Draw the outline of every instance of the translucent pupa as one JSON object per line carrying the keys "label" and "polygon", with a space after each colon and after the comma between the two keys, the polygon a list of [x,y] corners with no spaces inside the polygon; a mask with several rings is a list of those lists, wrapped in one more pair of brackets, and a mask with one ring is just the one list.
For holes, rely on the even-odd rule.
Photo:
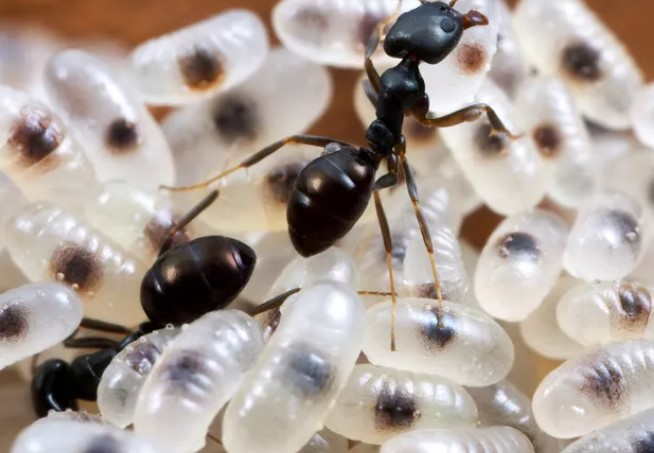
{"label": "translucent pupa", "polygon": [[551,172],[552,176],[546,193],[555,201],[567,207],[581,207],[587,201],[597,188],[598,170],[595,160],[595,154],[589,134],[568,88],[559,80],[554,77],[540,76],[524,80],[517,96],[517,108],[523,119],[525,131],[529,136]]}
{"label": "translucent pupa", "polygon": [[261,66],[268,51],[268,36],[264,25],[255,13],[244,10],[231,10],[205,20],[143,43],[134,49],[130,56],[129,73],[140,93],[146,102],[152,104],[177,105],[193,102],[219,91],[223,91],[241,83]]}
{"label": "translucent pupa", "polygon": [[82,319],[83,313],[83,306],[81,301],[75,293],[64,285],[57,283],[34,283],[21,286],[0,295],[0,369],[40,352],[62,341],[75,331]]}
{"label": "translucent pupa", "polygon": [[514,351],[510,338],[498,324],[479,310],[450,302],[444,302],[441,313],[435,301],[430,299],[410,298],[397,299],[396,324],[396,352],[389,349],[392,306],[390,301],[382,302],[368,309],[366,335],[363,351],[373,364],[396,368],[419,373],[439,375],[466,386],[485,386],[493,384],[505,378],[513,365]]}
{"label": "translucent pupa", "polygon": [[646,340],[630,340],[623,342],[607,345],[564,363],[549,374],[540,384],[534,396],[532,406],[537,423],[546,433],[559,438],[571,438],[581,436],[602,428],[622,418],[654,407],[654,397],[651,391],[651,383],[654,376],[654,341]]}
{"label": "translucent pupa", "polygon": [[158,184],[174,184],[175,172],[171,151],[158,125],[133,91],[124,83],[110,65],[89,53],[77,50],[66,50],[56,54],[48,64],[45,75],[46,88],[54,107],[66,117],[72,133],[85,150],[87,156],[94,168],[98,179],[103,182],[114,179],[123,179],[147,188],[157,188]]}
{"label": "translucent pupa", "polygon": [[609,452],[632,453],[646,453],[654,450],[654,410],[647,410],[621,420],[595,432],[589,434],[576,441],[563,450],[562,453],[598,453]]}
{"label": "translucent pupa", "polygon": [[473,398],[478,408],[479,420],[483,426],[507,426],[522,432],[533,444],[535,451],[539,453],[560,453],[565,443],[546,434],[539,428],[534,419],[530,399],[506,379],[490,386],[478,388],[466,388]]}
{"label": "translucent pupa", "polygon": [[[325,110],[332,96],[332,84],[330,76],[326,69],[302,58],[285,49],[274,49],[269,54],[260,70],[238,86],[205,100],[178,110],[167,117],[162,126],[167,139],[173,150],[177,175],[176,184],[193,184],[217,169],[229,164],[229,158],[238,159],[277,140],[281,137],[305,131]],[[284,114],[280,114],[280,106],[284,106]],[[258,166],[251,169],[256,174]],[[313,157],[317,156],[314,148]]]}
{"label": "translucent pupa", "polygon": [[560,278],[543,301],[519,326],[521,336],[528,347],[540,355],[555,360],[566,360],[581,355],[584,351],[584,347],[565,334],[557,322],[556,311],[560,300],[569,290],[578,285],[580,281],[564,273]]}
{"label": "translucent pupa", "polygon": [[[91,192],[84,205],[84,214],[90,225],[102,232],[145,264],[150,265],[156,258],[163,244],[168,238],[168,233],[174,224],[181,219],[184,212],[175,208],[173,201],[167,197],[165,193],[142,189],[123,181],[110,181]],[[214,232],[197,218],[174,235],[173,246]]]}
{"label": "translucent pupa", "polygon": [[71,135],[60,117],[44,104],[25,93],[6,86],[0,86],[0,103],[2,111],[0,115],[0,169],[6,174],[29,200],[45,200],[70,202],[71,197],[77,199],[80,191],[87,190],[95,185],[94,173],[81,148]]}
{"label": "translucent pupa", "polygon": [[56,451],[71,453],[105,452],[120,453],[171,453],[175,451],[164,444],[151,439],[139,436],[131,432],[115,428],[105,424],[68,420],[62,420],[45,418],[38,420],[23,430],[19,435],[12,446],[11,453],[42,453]]}
{"label": "translucent pupa", "polygon": [[121,428],[128,426],[133,422],[134,411],[139,393],[150,371],[168,346],[178,335],[179,329],[165,329],[155,331],[140,338],[129,345],[115,356],[103,373],[97,391],[97,403],[103,420]]}
{"label": "translucent pupa", "polygon": [[568,229],[563,220],[556,215],[542,210],[536,210],[531,212],[515,215],[506,219],[495,229],[482,251],[475,272],[475,292],[479,305],[493,317],[513,322],[522,321],[537,308],[556,283],[562,270],[562,257],[566,242]]}
{"label": "translucent pupa", "polygon": [[39,203],[27,205],[10,220],[6,227],[7,247],[14,262],[31,281],[59,281],[73,287],[85,303],[84,312],[86,316],[126,325],[131,325],[142,320],[145,316],[139,303],[139,289],[144,270],[139,261],[75,215],[54,205]]}
{"label": "translucent pupa", "polygon": [[178,452],[196,451],[204,446],[206,434],[213,419],[241,385],[244,373],[252,364],[263,346],[263,340],[261,330],[255,320],[241,312],[233,310],[220,310],[206,315],[184,328],[173,344],[168,347],[148,375],[139,394],[134,414],[134,425],[136,433],[153,437]]}
{"label": "translucent pupa", "polygon": [[443,451],[454,452],[497,453],[533,453],[534,449],[528,438],[520,432],[510,427],[498,426],[499,427],[459,429],[419,430],[401,434],[385,443],[379,453],[430,453]]}
{"label": "translucent pupa", "polygon": [[[543,197],[549,181],[549,173],[541,157],[528,137],[523,136],[514,140],[503,134],[492,134],[491,124],[484,118],[475,121],[439,130],[440,134],[452,152],[454,158],[460,166],[466,178],[490,208],[501,214],[510,215],[532,209]],[[477,94],[474,100],[491,105],[507,127],[516,133],[520,133],[517,114],[505,94],[490,81],[486,81]]]}
{"label": "translucent pupa", "polygon": [[652,311],[652,300],[653,296],[651,290],[635,282],[623,281],[581,284],[566,293],[557,306],[557,318],[559,326],[572,339],[585,346],[615,342],[635,338],[645,338],[654,339],[654,326],[650,319]]}
{"label": "translucent pupa", "polygon": [[648,212],[650,216],[654,215],[654,156],[651,150],[636,146],[631,146],[628,152],[606,164],[601,172],[601,185],[602,189],[617,191],[624,193],[640,204],[640,206]]}
{"label": "translucent pupa", "polygon": [[365,313],[363,304],[355,292],[341,283],[323,280],[304,288],[285,311],[279,326],[236,394],[228,405],[223,422],[223,445],[232,453],[278,453],[298,450],[320,429],[337,395],[344,386],[360,352],[365,324]]}
{"label": "translucent pupa", "polygon": [[643,83],[639,68],[622,44],[582,0],[521,0],[515,10],[513,23],[525,56],[541,73],[557,75],[566,82],[583,114],[598,124],[614,129],[626,129],[630,127],[629,109]]}
{"label": "translucent pupa", "polygon": [[351,439],[358,440],[371,444],[381,444],[399,433],[418,429],[473,427],[477,421],[477,409],[471,396],[459,385],[447,379],[434,376],[417,374],[394,369],[369,365],[356,365],[345,387],[340,393],[325,423],[331,430]]}
{"label": "translucent pupa", "polygon": [[649,218],[641,205],[631,198],[619,192],[603,191],[596,194],[594,198],[580,210],[570,233],[563,257],[564,268],[571,274],[586,281],[620,279],[627,275],[635,268],[642,256],[648,243],[647,228],[649,224]]}
{"label": "translucent pupa", "polygon": [[654,148],[654,134],[652,130],[654,122],[654,84],[648,84],[640,90],[638,94],[634,99],[630,111],[630,117],[634,132],[640,141],[650,148]]}

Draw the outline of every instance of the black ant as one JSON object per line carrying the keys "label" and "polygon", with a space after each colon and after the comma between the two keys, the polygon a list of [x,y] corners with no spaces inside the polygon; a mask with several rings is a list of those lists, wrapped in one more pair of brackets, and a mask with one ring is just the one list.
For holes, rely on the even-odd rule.
{"label": "black ant", "polygon": [[[237,165],[203,182],[188,186],[162,188],[175,191],[183,191],[204,188],[239,170],[248,168],[289,144],[304,144],[324,148],[323,154],[308,164],[298,175],[287,206],[288,229],[292,243],[299,254],[306,257],[322,252],[333,245],[350,231],[364,212],[372,195],[384,242],[393,306],[397,303],[392,265],[392,247],[389,227],[379,194],[380,190],[395,186],[402,170],[430,261],[436,294],[441,308],[442,298],[429,230],[423,215],[413,174],[406,157],[406,145],[402,130],[404,117],[409,114],[425,127],[447,127],[474,120],[486,113],[494,134],[503,133],[513,138],[492,108],[485,104],[475,104],[444,116],[439,117],[429,111],[429,101],[419,67],[420,63],[438,64],[457,46],[464,30],[475,26],[488,25],[488,19],[475,9],[463,15],[453,8],[457,0],[446,3],[421,1],[421,6],[400,15],[385,35],[383,46],[387,55],[402,59],[397,65],[387,70],[380,76],[370,58],[381,43],[386,21],[378,24],[368,43],[365,59],[365,68],[367,76],[366,93],[376,109],[376,118],[365,132],[368,148],[357,147],[328,137],[305,135],[294,135],[275,142],[250,156]],[[382,161],[386,163],[389,172],[376,179],[376,173]],[[394,319],[391,330],[391,349],[395,350]]]}

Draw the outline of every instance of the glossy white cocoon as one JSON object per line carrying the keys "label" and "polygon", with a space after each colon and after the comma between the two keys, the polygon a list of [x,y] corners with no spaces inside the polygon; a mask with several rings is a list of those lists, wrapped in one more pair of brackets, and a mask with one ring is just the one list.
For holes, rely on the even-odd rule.
{"label": "glossy white cocoon", "polygon": [[356,365],[345,387],[340,393],[325,423],[331,430],[351,439],[358,440],[371,444],[381,444],[399,433],[421,429],[438,428],[473,427],[477,421],[477,410],[473,400],[463,387],[447,379],[434,376],[417,374],[384,367],[375,367],[371,365]]}
{"label": "glossy white cocoon", "polygon": [[528,438],[520,432],[510,427],[499,426],[498,427],[458,429],[420,430],[401,434],[385,443],[379,453],[433,453],[437,452],[460,453],[533,453],[534,449]]}
{"label": "glossy white cocoon", "polygon": [[473,9],[478,11],[485,15],[489,21],[488,25],[476,26],[464,31],[460,41],[451,53],[441,62],[435,65],[423,64],[420,68],[426,87],[426,91],[430,101],[430,110],[440,115],[447,114],[474,102],[474,98],[482,85],[491,66],[491,62],[497,48],[499,25],[497,0],[459,0],[454,8],[464,14]]}
{"label": "glossy white cocoon", "polygon": [[70,198],[79,198],[79,191],[87,190],[95,185],[95,175],[81,148],[71,135],[60,117],[44,104],[24,92],[5,86],[0,86],[0,170],[6,174],[29,200],[47,200],[71,203]]}
{"label": "glossy white cocoon", "polygon": [[277,330],[268,342],[253,368],[248,373],[242,385],[227,407],[223,423],[223,444],[230,453],[276,453],[297,451],[310,440],[314,433],[320,429],[337,395],[344,386],[360,352],[365,324],[365,313],[363,305],[357,294],[342,283],[324,280],[304,288],[285,311]]}
{"label": "glossy white cocoon", "polygon": [[52,419],[39,419],[21,432],[12,446],[11,453],[44,453],[48,452],[85,453],[96,451],[119,453],[166,453],[175,451],[163,443],[103,424],[79,421]]}
{"label": "glossy white cocoon", "polygon": [[562,451],[562,453],[606,453],[610,452],[631,453],[645,453],[654,449],[654,441],[653,437],[654,425],[654,410],[650,409],[623,419],[595,432],[589,434],[574,442]]}
{"label": "glossy white cocoon", "polygon": [[609,344],[566,362],[547,375],[540,384],[533,398],[532,406],[537,423],[546,433],[559,438],[570,438],[582,436],[606,426],[623,418],[654,407],[654,396],[651,391],[651,383],[654,376],[654,340],[630,340],[624,342]]}
{"label": "glossy white cocoon", "polygon": [[562,270],[562,257],[568,233],[568,228],[561,218],[554,214],[541,210],[537,210],[512,216],[501,222],[491,235],[481,253],[475,272],[475,295],[480,306],[493,317],[513,322],[523,321],[536,309],[556,283]]}
{"label": "glossy white cocoon", "polygon": [[643,207],[650,216],[654,215],[654,166],[654,153],[650,150],[639,147],[636,149],[630,148],[629,152],[611,161],[610,163],[605,165],[601,173],[601,182],[602,188],[621,192],[629,196]]}
{"label": "glossy white cocoon", "polygon": [[633,129],[639,140],[650,148],[654,148],[654,84],[649,84],[642,88],[633,101],[630,111],[630,116]]}
{"label": "glossy white cocoon", "polygon": [[558,75],[570,88],[580,109],[586,117],[603,126],[613,129],[626,129],[630,127],[629,110],[643,83],[641,71],[623,45],[582,0],[521,0],[515,9],[513,23],[525,56],[541,73]]}
{"label": "glossy white cocoon", "polygon": [[[178,110],[167,117],[162,126],[173,152],[177,174],[176,184],[192,184],[224,168],[228,162],[234,164],[263,147],[286,136],[306,131],[323,113],[332,97],[332,82],[329,72],[323,67],[310,62],[285,49],[278,48],[271,51],[261,69],[240,85],[213,97]],[[266,164],[261,164],[249,169],[250,174],[256,174],[256,168]],[[320,148],[314,148],[315,158],[320,154]],[[290,150],[281,150],[279,154],[286,155]]]}
{"label": "glossy white cocoon", "polygon": [[[549,179],[549,173],[541,157],[528,137],[524,136],[513,140],[502,134],[492,137],[489,121],[483,116],[475,121],[441,129],[440,134],[452,152],[454,158],[460,166],[465,176],[477,193],[492,210],[504,215],[510,215],[533,208],[543,198]],[[477,94],[475,101],[485,103],[493,107],[508,129],[514,134],[524,133],[522,127],[518,122],[518,116],[504,93],[487,80]]]}
{"label": "glossy white cocoon", "polygon": [[6,292],[0,295],[0,369],[40,352],[62,341],[75,331],[81,321],[83,314],[82,302],[74,292],[62,284],[54,283],[34,283],[21,286]]}
{"label": "glossy white cocoon", "polygon": [[164,328],[150,333],[130,344],[116,355],[102,374],[97,390],[97,403],[103,420],[121,428],[132,424],[135,407],[139,393],[149,373],[166,348],[175,338],[180,330]]}
{"label": "glossy white cocoon", "polygon": [[557,322],[565,334],[579,343],[586,346],[615,342],[636,338],[645,338],[654,339],[654,323],[650,321],[652,306],[652,294],[649,288],[644,287],[635,282],[624,281],[589,283],[579,285],[566,293],[557,306]]}
{"label": "glossy white cocoon", "polygon": [[196,101],[217,91],[223,91],[241,83],[262,65],[268,52],[268,36],[264,25],[257,15],[246,10],[231,10],[143,43],[132,51],[129,61],[129,73],[145,101],[150,104],[179,105]]}
{"label": "glossy white cocoon", "polygon": [[[99,187],[89,195],[84,205],[84,214],[90,225],[105,234],[124,249],[129,251],[146,265],[150,265],[157,257],[161,247],[168,237],[168,232],[175,222],[179,221],[186,212],[175,208],[166,193],[142,189],[123,181],[110,181]],[[202,236],[210,235],[213,231],[200,220],[196,219],[175,235],[173,246]]]}
{"label": "glossy white cocoon", "polygon": [[565,334],[561,329],[557,321],[556,312],[559,301],[569,290],[580,282],[567,274],[563,274],[543,301],[525,320],[520,323],[520,331],[522,338],[528,347],[538,354],[553,360],[566,360],[584,353],[584,347]]}
{"label": "glossy white cocoon", "polygon": [[49,62],[45,75],[46,88],[54,107],[66,117],[72,133],[85,150],[87,156],[94,168],[98,179],[103,182],[115,179],[123,179],[146,188],[155,188],[163,183],[169,185],[174,182],[175,170],[171,151],[158,125],[132,89],[122,82],[119,76],[110,65],[91,54],[77,50],[66,50],[56,54]]}
{"label": "glossy white cocoon", "polygon": [[497,50],[492,58],[490,71],[487,76],[511,98],[515,98],[519,87],[527,76],[529,68],[526,60],[522,54],[522,50],[516,34],[512,24],[512,12],[505,0],[496,0],[498,33],[497,40]]}
{"label": "glossy white cocoon", "polygon": [[366,335],[363,351],[371,363],[415,372],[442,376],[463,385],[479,387],[491,385],[505,378],[513,365],[514,351],[510,338],[496,322],[480,311],[460,304],[444,301],[441,315],[436,301],[430,299],[410,298],[399,298],[397,302],[396,333],[396,351],[390,350],[390,336],[392,304],[389,300],[368,309]]}
{"label": "glossy white cocoon", "polygon": [[175,340],[165,351],[147,377],[139,394],[134,414],[134,425],[136,433],[150,436],[178,452],[196,451],[204,446],[206,434],[213,419],[238,389],[245,373],[255,360],[263,345],[261,330],[255,320],[239,311],[229,310],[220,310],[205,315],[183,329]]}
{"label": "glossy white cocoon", "polygon": [[466,389],[473,398],[478,408],[479,420],[483,426],[508,426],[521,432],[531,440],[536,451],[540,453],[559,453],[564,446],[564,442],[547,435],[539,428],[534,419],[530,399],[506,379],[488,387],[470,388]]}
{"label": "glossy white cocoon", "polygon": [[649,217],[639,203],[621,192],[603,191],[596,194],[594,198],[580,210],[570,233],[563,257],[564,268],[571,274],[587,281],[600,280],[604,281],[623,278],[635,269],[649,242]]}
{"label": "glossy white cocoon", "polygon": [[143,320],[145,316],[139,302],[140,285],[144,272],[140,262],[82,220],[65,210],[50,204],[28,204],[9,221],[6,228],[7,248],[14,262],[31,281],[60,281],[75,289],[84,302],[84,316],[125,325],[133,325]]}
{"label": "glossy white cocoon", "polygon": [[597,168],[595,155],[590,136],[577,108],[571,93],[564,83],[554,77],[543,76],[526,79],[521,86],[517,98],[517,108],[524,120],[525,131],[531,138],[535,146],[552,173],[552,178],[547,191],[551,199],[566,207],[582,207],[597,188]]}
{"label": "glossy white cocoon", "polygon": [[[457,238],[449,228],[443,226],[436,229],[431,228],[431,237],[442,297],[449,301],[459,303],[467,303],[469,297],[471,297],[468,277],[464,267],[461,252]],[[407,247],[404,262],[403,276],[405,284],[412,296],[437,299],[428,253],[425,247],[422,235],[416,233],[410,240]]]}

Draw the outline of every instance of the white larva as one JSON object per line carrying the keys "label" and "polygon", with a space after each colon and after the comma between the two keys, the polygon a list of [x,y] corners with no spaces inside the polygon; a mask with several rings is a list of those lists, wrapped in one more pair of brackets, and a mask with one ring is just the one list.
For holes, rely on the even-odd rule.
{"label": "white larva", "polygon": [[390,301],[382,302],[368,309],[366,336],[363,351],[371,363],[415,372],[443,376],[463,385],[479,387],[491,385],[505,378],[513,365],[514,351],[510,338],[496,322],[480,311],[460,304],[444,301],[441,314],[436,301],[431,299],[399,298],[397,302],[396,323],[396,351],[390,350],[390,335],[392,306]]}
{"label": "white larva", "polygon": [[375,367],[371,365],[357,365],[349,378],[345,387],[341,392],[325,423],[332,430],[350,439],[362,441],[371,444],[380,444],[400,433],[420,429],[473,427],[477,421],[477,409],[471,396],[459,385],[447,379],[434,376],[417,374],[384,367]]}
{"label": "white larva", "polygon": [[158,125],[133,91],[120,78],[111,66],[93,55],[79,50],[67,50],[58,53],[49,61],[45,76],[46,88],[55,108],[67,117],[73,135],[84,148],[99,180],[103,182],[114,179],[123,179],[147,188],[156,188],[161,184],[172,184],[176,175],[171,151]]}
{"label": "white larva", "polygon": [[587,281],[600,280],[605,281],[623,278],[634,270],[647,247],[649,238],[648,229],[650,218],[639,203],[621,192],[603,191],[597,194],[578,214],[569,236],[563,257],[564,268],[571,274]]}
{"label": "white larva", "polygon": [[177,105],[193,102],[219,91],[224,91],[242,82],[261,66],[268,52],[268,39],[265,27],[257,15],[246,10],[232,10],[143,43],[134,49],[129,58],[129,74],[146,102],[152,104]]}
{"label": "white larva", "polygon": [[202,448],[205,443],[205,437],[212,420],[237,390],[240,385],[245,372],[255,360],[263,345],[261,330],[255,320],[241,312],[232,310],[222,310],[207,314],[186,327],[166,350],[147,377],[139,394],[134,414],[134,425],[136,433],[154,438],[178,452],[191,452]]}
{"label": "white larva", "polygon": [[54,205],[41,203],[27,205],[9,221],[6,228],[7,248],[14,262],[31,281],[60,281],[72,287],[85,302],[84,310],[85,316],[125,325],[133,325],[145,318],[139,300],[139,290],[144,271],[139,261],[75,215]]}
{"label": "white larva", "polygon": [[520,432],[510,427],[498,426],[499,427],[459,429],[419,430],[401,434],[385,443],[379,453],[424,453],[445,452],[478,453],[533,453],[534,449],[528,438]]}
{"label": "white larva", "polygon": [[624,342],[609,344],[566,362],[547,375],[537,389],[533,399],[532,406],[535,418],[539,426],[550,435],[560,438],[570,438],[582,436],[606,426],[622,418],[654,407],[654,397],[651,391],[651,382],[654,377],[654,340],[630,340]]}
{"label": "white larva", "polygon": [[630,127],[629,110],[643,83],[641,71],[623,45],[582,0],[521,0],[515,10],[513,23],[525,56],[541,73],[557,75],[563,79],[572,91],[578,105],[584,115],[599,124],[612,129],[626,129]]}
{"label": "white larva", "polygon": [[123,429],[132,423],[135,407],[139,393],[149,373],[166,348],[178,335],[180,329],[160,329],[145,335],[129,345],[115,356],[102,374],[97,390],[97,404],[104,420]]}
{"label": "white larva", "polygon": [[297,451],[321,428],[333,402],[344,385],[360,353],[365,325],[365,312],[362,302],[353,290],[338,282],[323,280],[304,288],[284,313],[279,326],[236,394],[228,405],[223,422],[223,444],[230,453],[277,453]]}
{"label": "white larva", "polygon": [[475,271],[475,294],[480,306],[493,317],[513,322],[523,321],[537,308],[556,283],[562,270],[562,257],[566,242],[568,229],[563,220],[556,215],[542,210],[536,210],[531,212],[515,215],[506,219],[495,229],[482,251]]}
{"label": "white larva", "polygon": [[83,313],[83,306],[81,301],[75,293],[64,285],[57,283],[34,283],[21,286],[0,295],[0,369],[40,352],[62,341],[75,331],[82,319]]}

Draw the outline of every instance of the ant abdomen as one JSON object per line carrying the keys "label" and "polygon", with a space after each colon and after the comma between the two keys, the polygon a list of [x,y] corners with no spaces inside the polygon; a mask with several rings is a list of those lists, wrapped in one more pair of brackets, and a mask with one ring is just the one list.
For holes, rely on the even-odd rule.
{"label": "ant abdomen", "polygon": [[172,345],[167,348],[148,376],[140,392],[134,414],[134,424],[136,433],[150,436],[171,447],[173,451],[195,451],[203,447],[209,426],[216,415],[238,389],[245,373],[252,364],[263,346],[263,337],[257,322],[240,311],[224,310],[210,313],[184,328]]}
{"label": "ant abdomen", "polygon": [[473,427],[477,421],[477,408],[472,398],[463,387],[444,378],[369,365],[356,365],[345,387],[340,393],[326,421],[326,427],[350,439],[362,441],[371,444],[381,444],[401,432],[431,428],[452,428]]}
{"label": "ant abdomen", "polygon": [[144,270],[137,260],[76,216],[54,205],[41,203],[28,205],[9,221],[6,229],[8,250],[17,266],[31,281],[59,281],[72,287],[86,303],[84,309],[86,316],[122,324],[132,324],[136,320],[143,318],[143,312],[138,303],[138,290]]}
{"label": "ant abdomen", "polygon": [[150,371],[168,346],[178,335],[179,329],[164,328],[145,335],[129,345],[115,356],[109,365],[104,371],[97,389],[97,403],[103,419],[116,426],[123,428],[129,425],[133,422],[134,411],[139,393]]}
{"label": "ant abdomen", "polygon": [[265,27],[258,16],[248,11],[235,9],[143,43],[134,50],[130,57],[130,73],[145,101],[151,104],[177,105],[190,103],[219,91],[225,90],[242,82],[261,66],[268,52],[268,39]]}

